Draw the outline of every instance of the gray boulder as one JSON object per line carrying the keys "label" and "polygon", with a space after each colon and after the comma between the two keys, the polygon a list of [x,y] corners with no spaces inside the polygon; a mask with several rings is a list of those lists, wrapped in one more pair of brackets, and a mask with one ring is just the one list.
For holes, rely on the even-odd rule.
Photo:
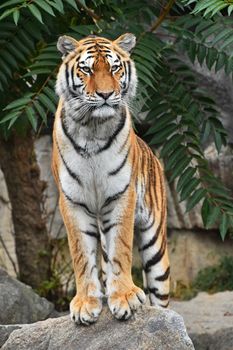
{"label": "gray boulder", "polygon": [[233,350],[233,292],[227,291],[225,292],[218,293],[211,295],[203,292],[198,294],[198,296],[189,301],[172,301],[171,306],[175,311],[180,313],[183,317],[189,334],[194,344],[196,350]]}
{"label": "gray boulder", "polygon": [[111,350],[193,350],[194,348],[185,328],[182,317],[173,311],[150,307],[145,307],[137,313],[134,318],[124,322],[118,321],[112,317],[108,309],[104,308],[98,322],[88,327],[74,324],[68,315],[54,319],[50,319],[30,325],[24,325],[18,330],[12,332],[2,348],[4,350],[10,350],[14,349],[21,350],[64,350]]}
{"label": "gray boulder", "polygon": [[30,323],[45,319],[51,316],[54,312],[54,308],[53,304],[49,302],[44,298],[42,298],[33,291],[31,287],[28,286],[9,276],[4,270],[0,269],[0,324],[4,325],[9,324],[26,323]]}

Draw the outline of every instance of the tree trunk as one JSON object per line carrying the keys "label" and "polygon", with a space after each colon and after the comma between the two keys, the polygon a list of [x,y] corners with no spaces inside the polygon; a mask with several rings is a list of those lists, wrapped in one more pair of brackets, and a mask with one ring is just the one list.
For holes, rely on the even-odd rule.
{"label": "tree trunk", "polygon": [[42,282],[49,279],[50,273],[50,247],[45,220],[43,217],[43,192],[46,184],[40,180],[40,171],[36,161],[33,136],[29,133],[24,138],[14,134],[6,141],[0,138],[0,165],[4,174],[12,207],[12,212],[15,234],[16,250],[19,266],[19,276],[20,280],[36,289],[40,287]]}

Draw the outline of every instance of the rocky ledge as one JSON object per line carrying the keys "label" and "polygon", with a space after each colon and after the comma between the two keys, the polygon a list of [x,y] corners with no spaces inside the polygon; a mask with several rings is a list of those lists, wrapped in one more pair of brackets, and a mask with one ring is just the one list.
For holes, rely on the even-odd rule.
{"label": "rocky ledge", "polygon": [[4,350],[10,350],[14,349],[21,350],[64,350],[62,349],[71,350],[136,350],[193,350],[194,348],[190,339],[186,331],[182,317],[172,310],[167,310],[151,307],[145,307],[136,314],[133,319],[124,322],[118,321],[112,317],[107,307],[105,307],[98,321],[94,324],[88,327],[74,324],[67,315],[57,318],[26,325],[16,325],[11,329],[7,326],[0,326],[0,335],[5,335],[5,342],[2,348]]}
{"label": "rocky ledge", "polygon": [[200,293],[193,299],[189,301],[172,301],[170,307],[183,316],[187,330],[192,340],[196,350],[233,350],[233,291],[224,291],[226,292],[221,292],[211,295],[204,292]]}

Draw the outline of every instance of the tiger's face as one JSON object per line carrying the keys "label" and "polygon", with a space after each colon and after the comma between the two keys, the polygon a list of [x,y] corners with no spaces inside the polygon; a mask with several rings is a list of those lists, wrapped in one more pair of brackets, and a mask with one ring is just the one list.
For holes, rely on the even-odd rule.
{"label": "tiger's face", "polygon": [[121,107],[127,105],[129,100],[135,95],[137,80],[135,68],[130,56],[130,52],[135,45],[136,40],[134,35],[128,33],[121,36],[116,41],[111,41],[105,38],[99,37],[88,37],[79,41],[67,36],[60,37],[58,41],[58,48],[63,54],[63,62],[60,68],[57,79],[56,90],[59,96],[64,98],[65,101],[69,101],[70,107],[74,109],[77,121],[82,119],[84,115],[88,114],[92,117],[113,117]]}

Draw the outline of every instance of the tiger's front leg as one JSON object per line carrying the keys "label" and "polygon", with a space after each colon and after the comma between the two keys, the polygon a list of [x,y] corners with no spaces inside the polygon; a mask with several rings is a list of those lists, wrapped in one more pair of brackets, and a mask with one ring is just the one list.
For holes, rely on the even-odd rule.
{"label": "tiger's front leg", "polygon": [[103,230],[106,242],[106,252],[103,253],[107,264],[106,279],[106,292],[108,299],[108,305],[113,315],[118,319],[126,320],[145,302],[146,298],[144,292],[133,283],[131,272],[132,262],[133,230],[134,232],[134,215],[136,202],[135,197],[135,192],[131,188],[116,202],[112,203],[113,209],[106,208],[105,212],[107,213],[104,218],[105,226]]}
{"label": "tiger's front leg", "polygon": [[71,319],[77,323],[90,324],[96,321],[102,309],[102,298],[101,285],[98,278],[97,261],[97,242],[99,237],[95,217],[85,211],[85,209],[70,203],[68,199],[61,195],[60,202],[60,208],[67,231],[69,246],[73,264],[76,284],[76,294],[70,304]]}

